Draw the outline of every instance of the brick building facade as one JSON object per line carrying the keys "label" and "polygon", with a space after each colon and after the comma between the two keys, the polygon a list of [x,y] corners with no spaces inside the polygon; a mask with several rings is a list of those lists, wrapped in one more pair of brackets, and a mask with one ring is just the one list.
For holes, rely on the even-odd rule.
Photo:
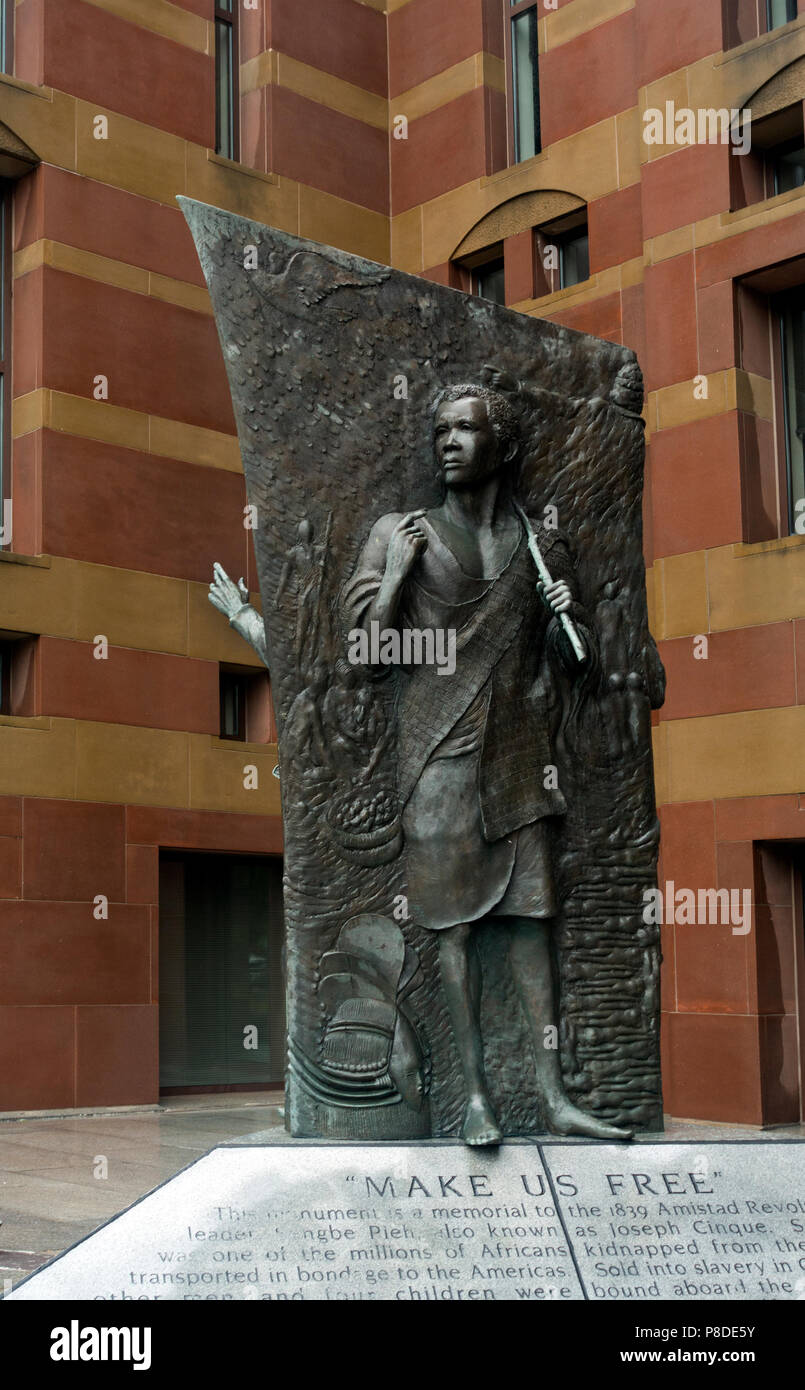
{"label": "brick building facade", "polygon": [[[0,559],[0,1110],[153,1103],[162,1086],[268,1083],[282,1074],[278,982],[280,804],[267,677],[206,599],[214,559],[255,587],[242,477],[223,364],[200,268],[174,196],[181,193],[635,348],[646,372],[648,444],[645,541],[652,623],[669,676],[668,700],[656,723],[656,776],[663,832],[661,879],[685,888],[751,889],[755,906],[751,931],[674,922],[664,927],[663,1033],[666,1110],[676,1115],[765,1125],[800,1120],[805,998],[800,856],[805,838],[805,537],[800,533],[805,425],[805,138],[805,6],[786,0],[397,0],[20,0],[0,5],[0,174],[4,181],[3,497],[13,500]],[[679,113],[753,110],[751,151],[738,156],[741,122],[680,144]],[[264,1051],[244,1062],[241,1025],[271,996]],[[652,111],[665,122],[659,144],[646,138]],[[258,769],[258,787],[245,789],[244,764]]]}

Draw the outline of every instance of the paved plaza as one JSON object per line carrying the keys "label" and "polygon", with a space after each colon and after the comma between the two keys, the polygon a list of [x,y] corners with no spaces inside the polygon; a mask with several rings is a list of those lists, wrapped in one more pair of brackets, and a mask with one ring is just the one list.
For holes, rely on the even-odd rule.
{"label": "paved plaza", "polygon": [[218,1145],[260,1132],[281,1138],[285,1135],[282,1091],[216,1094],[166,1098],[160,1107],[124,1111],[0,1120],[0,1281],[14,1283],[53,1258]]}

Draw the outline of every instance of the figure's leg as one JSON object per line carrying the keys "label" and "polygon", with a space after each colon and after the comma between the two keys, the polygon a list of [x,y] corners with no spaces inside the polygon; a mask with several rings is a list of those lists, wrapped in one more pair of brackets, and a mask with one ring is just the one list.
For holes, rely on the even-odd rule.
{"label": "figure's leg", "polygon": [[468,1145],[477,1146],[500,1144],[502,1135],[487,1096],[480,1028],[480,967],[472,927],[468,924],[461,924],[438,932],[440,973],[464,1077],[467,1099],[461,1135]]}
{"label": "figure's leg", "polygon": [[544,1106],[546,1121],[551,1131],[558,1134],[580,1134],[601,1139],[628,1139],[633,1136],[631,1131],[606,1124],[576,1107],[565,1094],[558,1047],[546,1046],[557,1035],[547,1036],[544,1029],[557,1026],[556,994],[550,945],[549,922],[530,919],[515,919],[511,925],[510,956],[513,974],[521,1004],[532,1034],[538,1083]]}

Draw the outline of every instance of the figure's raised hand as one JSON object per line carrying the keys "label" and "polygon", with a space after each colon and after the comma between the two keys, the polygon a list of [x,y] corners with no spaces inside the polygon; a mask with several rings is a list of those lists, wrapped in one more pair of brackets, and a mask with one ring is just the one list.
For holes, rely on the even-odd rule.
{"label": "figure's raised hand", "polygon": [[395,579],[402,580],[409,574],[421,552],[427,547],[427,537],[419,522],[424,513],[424,508],[404,515],[394,528],[389,541],[386,560],[386,572]]}
{"label": "figure's raised hand", "polygon": [[214,565],[214,579],[210,586],[208,597],[210,602],[222,613],[229,618],[233,617],[249,600],[249,591],[241,577],[236,585],[229,577],[221,565],[217,561]]}

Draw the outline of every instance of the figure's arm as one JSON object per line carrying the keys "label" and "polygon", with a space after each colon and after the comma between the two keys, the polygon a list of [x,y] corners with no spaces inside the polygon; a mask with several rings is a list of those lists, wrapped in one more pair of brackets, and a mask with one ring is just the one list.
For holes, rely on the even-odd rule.
{"label": "figure's arm", "polygon": [[405,582],[427,542],[426,537],[417,524],[422,511],[403,514],[393,513],[381,518],[372,529],[351,578],[342,593],[342,613],[346,629],[360,629],[369,633],[371,623],[377,622],[381,628],[395,627]]}
{"label": "figure's arm", "polygon": [[[384,546],[384,533],[388,531],[388,538],[385,542],[385,556],[380,586],[367,611],[364,626],[374,621],[378,623],[381,629],[395,625],[405,582],[420,554],[427,547],[427,540],[418,523],[423,511],[416,511],[404,515],[396,520],[394,514],[382,520],[387,524],[375,535],[381,524],[376,527],[370,537],[370,544],[374,543],[379,553]],[[388,523],[393,523],[389,532]]]}
{"label": "figure's arm", "polygon": [[214,579],[210,587],[208,597],[210,602],[229,619],[230,624],[249,645],[253,647],[262,662],[268,667],[264,619],[249,603],[249,592],[242,578],[235,584],[217,561],[214,565]]}
{"label": "figure's arm", "polygon": [[239,634],[254,650],[264,665],[268,668],[268,661],[265,626],[264,619],[250,603],[245,603],[230,619],[230,624]]}

